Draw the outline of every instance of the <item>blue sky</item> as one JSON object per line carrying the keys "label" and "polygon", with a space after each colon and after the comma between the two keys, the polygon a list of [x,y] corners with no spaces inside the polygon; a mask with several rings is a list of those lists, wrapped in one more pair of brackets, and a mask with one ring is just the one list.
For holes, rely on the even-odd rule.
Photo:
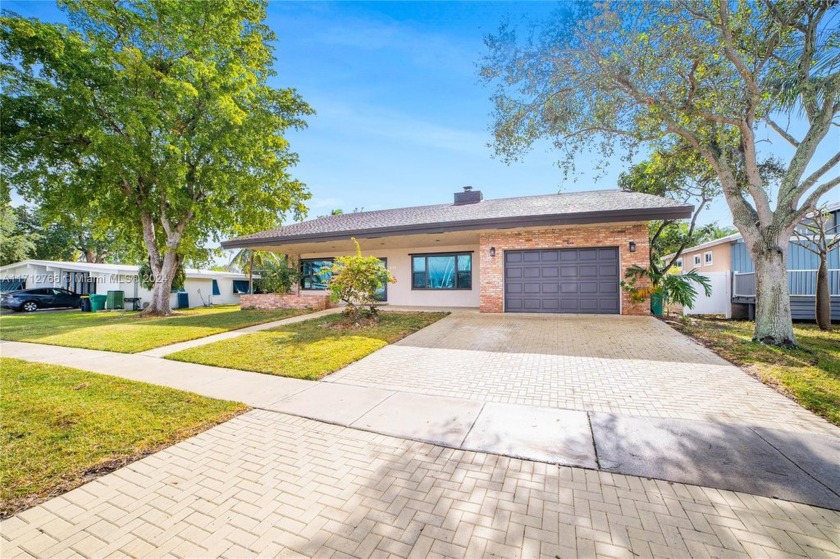
{"label": "blue sky", "polygon": [[[618,160],[599,176],[593,169],[597,158],[577,160],[580,175],[574,181],[565,180],[550,149],[537,148],[521,162],[508,166],[492,157],[490,132],[491,90],[477,80],[477,63],[484,51],[483,38],[506,18],[523,24],[549,15],[557,4],[546,2],[457,3],[453,2],[371,3],[272,2],[269,7],[269,24],[278,36],[275,86],[295,87],[319,114],[310,119],[308,129],[290,134],[293,148],[301,157],[295,175],[311,189],[310,218],[333,210],[374,209],[449,202],[453,192],[468,184],[492,198],[616,187],[616,179],[626,165]],[[50,21],[64,20],[54,3],[4,1],[4,8]],[[731,217],[724,201],[718,199],[700,221],[731,224]],[[780,141],[773,141],[769,149],[785,155]]]}

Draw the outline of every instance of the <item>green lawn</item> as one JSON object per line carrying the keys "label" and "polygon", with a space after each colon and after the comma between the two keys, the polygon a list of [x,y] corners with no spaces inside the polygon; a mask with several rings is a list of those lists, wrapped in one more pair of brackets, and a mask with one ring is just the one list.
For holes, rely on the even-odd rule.
{"label": "green lawn", "polygon": [[29,507],[47,498],[64,492],[150,453],[184,439],[230,418],[248,408],[241,404],[210,399],[186,392],[63,367],[5,358],[0,360],[0,480],[0,514],[4,517]]}
{"label": "green lawn", "polygon": [[58,312],[37,312],[29,314],[4,314],[0,319],[0,339],[128,353],[134,353],[266,322],[304,314],[310,311],[293,309],[264,310],[240,310],[238,305],[178,310],[176,316],[164,318],[140,318],[139,313],[127,311],[84,313],[80,311]]}
{"label": "green lawn", "polygon": [[830,332],[820,331],[814,324],[794,323],[794,330],[800,348],[788,350],[752,342],[754,324],[750,322],[691,318],[677,328],[693,337],[728,360],[742,367],[765,383],[774,387],[789,396],[801,405],[836,425],[840,425],[840,328]]}
{"label": "green lawn", "polygon": [[370,354],[375,351],[441,319],[449,313],[399,312],[381,312],[381,323],[375,326],[343,327],[343,316],[331,315],[211,344],[170,354],[165,358],[310,380],[316,380]]}

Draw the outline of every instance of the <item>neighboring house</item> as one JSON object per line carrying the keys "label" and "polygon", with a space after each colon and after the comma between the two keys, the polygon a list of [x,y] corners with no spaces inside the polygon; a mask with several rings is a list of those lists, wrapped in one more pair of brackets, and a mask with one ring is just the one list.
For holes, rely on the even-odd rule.
{"label": "neighboring house", "polygon": [[[725,276],[726,280],[721,281],[722,288],[714,289],[711,299],[701,296],[694,308],[686,311],[693,314],[722,314],[751,317],[754,311],[755,293],[754,264],[747,248],[740,234],[734,234],[685,249],[677,263],[684,272],[695,270],[715,280]],[[802,246],[800,240],[794,236],[788,245],[788,277],[793,317],[800,320],[814,320],[815,314],[816,271],[819,261],[817,256]],[[832,300],[832,320],[840,320],[840,247],[836,247],[828,254],[829,283]],[[840,203],[834,203],[826,207],[830,217],[826,227],[831,228],[840,223]]]}
{"label": "neighboring house", "polygon": [[614,190],[567,193],[491,200],[484,200],[481,193],[468,187],[454,195],[454,203],[327,216],[223,242],[223,248],[248,248],[280,252],[300,260],[302,276],[300,294],[322,294],[328,279],[323,270],[335,257],[354,253],[351,237],[358,239],[364,254],[379,257],[397,280],[382,296],[393,305],[479,308],[483,312],[597,313],[602,314],[649,314],[649,304],[634,302],[619,287],[626,270],[633,265],[648,266],[648,220],[689,218],[694,208],[662,197]]}
{"label": "neighboring house", "polygon": [[[107,264],[37,260],[27,260],[0,267],[0,291],[5,292],[21,289],[48,287],[62,287],[80,294],[106,294],[109,290],[123,291],[126,298],[141,298],[141,304],[151,302],[151,292],[138,283],[138,266],[132,265]],[[239,304],[239,294],[248,292],[248,280],[245,274],[191,269],[185,269],[186,280],[184,288],[178,292],[172,292],[171,304],[174,309],[183,306],[185,293],[189,307],[198,307],[206,304]],[[125,307],[133,308],[130,303]]]}

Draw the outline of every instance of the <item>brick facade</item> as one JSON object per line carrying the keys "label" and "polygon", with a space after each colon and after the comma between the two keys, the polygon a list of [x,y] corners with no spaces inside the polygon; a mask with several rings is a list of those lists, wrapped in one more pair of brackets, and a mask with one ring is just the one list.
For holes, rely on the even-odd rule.
{"label": "brick facade", "polygon": [[240,300],[241,309],[259,309],[263,310],[285,308],[323,310],[330,306],[329,296],[325,294],[310,294],[306,295],[290,294],[242,294]]}
{"label": "brick facade", "polygon": [[[480,312],[497,313],[504,311],[504,250],[607,247],[619,247],[620,280],[624,278],[625,271],[634,264],[646,268],[649,264],[648,229],[646,223],[619,223],[576,226],[567,226],[545,229],[485,232],[480,234]],[[633,302],[627,293],[621,292],[621,314],[630,315],[649,315],[649,301]],[[636,252],[629,252],[629,241],[636,242]],[[495,257],[490,256],[490,247],[495,247]]]}

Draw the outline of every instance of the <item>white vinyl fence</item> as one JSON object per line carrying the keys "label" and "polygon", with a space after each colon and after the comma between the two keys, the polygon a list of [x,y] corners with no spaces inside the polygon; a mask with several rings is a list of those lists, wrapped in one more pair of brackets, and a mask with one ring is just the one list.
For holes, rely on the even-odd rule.
{"label": "white vinyl fence", "polygon": [[702,286],[698,284],[694,286],[697,289],[698,295],[692,308],[684,308],[682,313],[690,315],[702,315],[723,314],[728,320],[732,316],[730,271],[723,272],[706,272],[701,274],[709,279],[711,284],[712,292],[711,296],[707,297]]}

